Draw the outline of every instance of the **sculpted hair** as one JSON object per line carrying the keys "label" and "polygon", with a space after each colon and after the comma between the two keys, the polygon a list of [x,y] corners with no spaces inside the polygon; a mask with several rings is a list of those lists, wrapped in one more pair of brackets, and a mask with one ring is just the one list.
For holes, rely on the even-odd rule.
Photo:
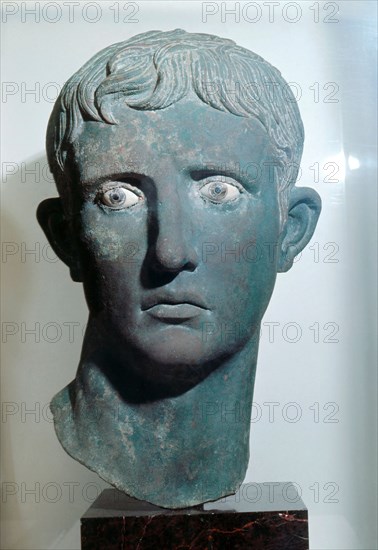
{"label": "sculpted hair", "polygon": [[95,121],[110,124],[118,124],[111,113],[112,101],[104,101],[111,96],[115,99],[122,97],[130,108],[142,110],[157,110],[166,108],[183,98],[189,91],[193,91],[201,101],[215,109],[243,117],[255,117],[263,124],[270,138],[277,159],[276,177],[278,184],[281,221],[287,218],[287,205],[290,188],[294,185],[297,178],[303,148],[304,134],[303,126],[296,100],[289,86],[278,70],[256,54],[236,45],[233,41],[208,34],[193,34],[180,29],[167,32],[152,31],[135,36],[128,40],[107,47],[93,57],[66,82],[56,102],[48,124],[46,145],[49,164],[61,196],[66,196],[69,191],[64,173],[67,152],[82,130],[85,121]]}

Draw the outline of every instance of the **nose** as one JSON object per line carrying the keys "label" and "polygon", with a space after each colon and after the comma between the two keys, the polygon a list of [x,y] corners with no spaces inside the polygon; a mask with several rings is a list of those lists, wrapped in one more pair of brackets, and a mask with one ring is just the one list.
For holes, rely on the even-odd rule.
{"label": "nose", "polygon": [[194,271],[198,265],[198,257],[193,240],[193,221],[188,197],[180,196],[179,190],[174,185],[169,187],[166,193],[159,194],[156,207],[156,229],[157,233],[154,250],[154,266],[158,271],[165,272],[177,273],[181,271]]}

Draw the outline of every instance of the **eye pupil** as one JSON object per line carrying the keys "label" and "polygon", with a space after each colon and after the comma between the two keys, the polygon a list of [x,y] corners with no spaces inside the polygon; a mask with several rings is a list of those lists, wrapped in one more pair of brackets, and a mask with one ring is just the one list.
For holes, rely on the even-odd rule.
{"label": "eye pupil", "polygon": [[114,210],[122,210],[126,208],[129,208],[135,205],[141,200],[141,196],[136,192],[130,189],[116,186],[112,189],[106,190],[102,192],[99,196],[101,203],[110,208]]}
{"label": "eye pupil", "polygon": [[226,196],[227,192],[227,187],[224,185],[217,183],[215,183],[211,185],[209,190],[211,195],[215,198],[218,199],[223,198]]}
{"label": "eye pupil", "polygon": [[200,189],[200,194],[205,201],[209,200],[214,203],[219,204],[228,203],[238,199],[241,194],[241,190],[234,180],[230,178],[230,182],[224,181],[214,180],[204,184]]}
{"label": "eye pupil", "polygon": [[120,192],[118,190],[111,193],[110,196],[111,201],[116,203],[121,201],[125,198],[121,195],[124,195],[124,193]]}

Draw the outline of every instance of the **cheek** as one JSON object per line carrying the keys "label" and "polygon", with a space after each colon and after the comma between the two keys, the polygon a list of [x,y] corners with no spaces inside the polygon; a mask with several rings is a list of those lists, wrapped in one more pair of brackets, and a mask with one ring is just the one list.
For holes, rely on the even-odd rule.
{"label": "cheek", "polygon": [[265,269],[273,267],[277,254],[279,230],[279,217],[277,205],[272,201],[268,203],[264,200],[251,199],[249,203],[241,205],[242,208],[227,212],[213,213],[204,227],[200,244],[201,256],[204,263],[218,264],[221,269],[230,271],[239,279],[248,278],[248,274],[260,269]]}
{"label": "cheek", "polygon": [[122,266],[142,259],[145,252],[146,246],[145,216],[140,212],[136,214],[132,212],[117,212],[108,214],[103,212],[96,205],[92,205],[83,209],[81,218],[80,243],[86,254],[91,260],[90,264],[101,265],[104,263]]}
{"label": "cheek", "polygon": [[146,233],[143,229],[144,225],[142,216],[124,214],[108,215],[100,210],[94,204],[86,207],[82,210],[78,231],[83,275],[84,291],[89,308],[93,313],[103,311],[107,309],[113,310],[116,303],[124,306],[126,294],[130,300],[136,293],[138,280],[142,263],[145,256]]}
{"label": "cheek", "polygon": [[227,318],[240,320],[246,327],[250,326],[251,319],[259,320],[266,308],[273,290],[277,269],[278,234],[279,230],[278,212],[275,207],[269,208],[262,202],[255,201],[244,210],[227,214],[213,224],[208,240],[202,243],[202,261],[205,272],[204,279],[211,282],[214,294],[218,288],[217,308]]}

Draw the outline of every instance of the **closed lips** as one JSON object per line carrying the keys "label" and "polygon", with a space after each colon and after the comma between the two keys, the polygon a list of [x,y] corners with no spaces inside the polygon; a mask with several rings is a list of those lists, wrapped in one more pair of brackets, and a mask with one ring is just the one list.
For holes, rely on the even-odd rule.
{"label": "closed lips", "polygon": [[171,307],[173,312],[175,308],[182,308],[187,307],[188,309],[193,308],[205,310],[208,309],[200,297],[192,295],[180,295],[179,293],[175,294],[163,294],[156,296],[152,296],[148,297],[142,301],[142,305],[141,309],[144,311],[149,310],[157,306],[166,307],[168,311]]}

